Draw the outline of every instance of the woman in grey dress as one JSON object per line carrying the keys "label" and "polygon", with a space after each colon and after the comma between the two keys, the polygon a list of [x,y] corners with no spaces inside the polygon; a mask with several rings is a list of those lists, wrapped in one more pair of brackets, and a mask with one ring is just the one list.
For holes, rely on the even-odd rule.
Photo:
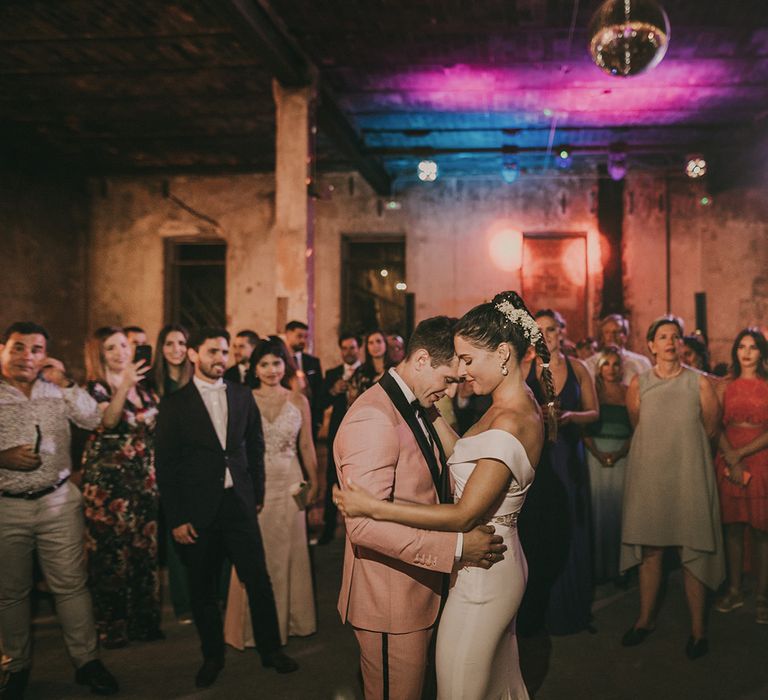
{"label": "woman in grey dress", "polygon": [[704,628],[704,607],[707,587],[715,590],[724,579],[725,572],[719,506],[709,439],[717,433],[719,406],[715,392],[705,375],[681,364],[682,324],[676,317],[666,316],[651,323],[647,336],[649,347],[657,362],[653,368],[633,378],[627,392],[627,406],[635,431],[630,450],[625,485],[620,569],[624,571],[639,564],[640,615],[621,640],[624,647],[640,644],[655,627],[655,606],[661,580],[664,548],[676,547],[683,566],[685,591],[691,618],[691,635],[686,646],[686,654],[691,660],[703,656],[709,650]]}

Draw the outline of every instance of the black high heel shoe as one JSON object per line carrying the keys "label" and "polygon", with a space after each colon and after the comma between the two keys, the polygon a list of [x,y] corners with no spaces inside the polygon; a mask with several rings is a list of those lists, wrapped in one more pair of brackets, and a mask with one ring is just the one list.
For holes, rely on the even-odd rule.
{"label": "black high heel shoe", "polygon": [[690,636],[686,644],[685,653],[689,660],[695,660],[702,657],[708,653],[709,649],[708,641],[705,637],[698,640],[694,640],[693,636]]}
{"label": "black high heel shoe", "polygon": [[639,646],[656,628],[650,628],[636,627],[633,625],[623,636],[621,642],[622,646],[629,647]]}

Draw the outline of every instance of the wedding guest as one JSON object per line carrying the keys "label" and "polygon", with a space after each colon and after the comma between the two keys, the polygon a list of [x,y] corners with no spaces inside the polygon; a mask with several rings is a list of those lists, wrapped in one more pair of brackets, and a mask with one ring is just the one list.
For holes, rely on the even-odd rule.
{"label": "wedding guest", "polygon": [[686,335],[683,339],[683,347],[681,355],[681,361],[682,363],[706,373],[710,373],[709,352],[707,346],[700,336],[696,335]]}
{"label": "wedding guest", "polygon": [[[158,335],[155,361],[152,373],[155,392],[162,398],[173,393],[184,386],[192,379],[193,367],[187,355],[189,334],[186,328],[179,324],[170,324],[163,327]],[[168,571],[168,584],[171,601],[177,620],[184,625],[192,622],[191,605],[185,570],[173,543],[173,537],[161,505],[159,518],[164,546],[165,563]]]}
{"label": "wedding guest", "polygon": [[[264,504],[258,517],[269,576],[272,582],[282,644],[286,644],[289,636],[306,636],[316,632],[316,616],[304,508],[315,500],[317,489],[317,462],[311,432],[311,416],[308,400],[303,394],[291,391],[288,382],[284,383],[288,351],[283,341],[274,335],[259,344],[252,356],[257,382],[253,394],[262,419],[265,448],[264,458],[265,486]],[[254,641],[247,595],[243,585],[233,570],[230,585],[224,629],[226,642],[239,650],[254,646]],[[303,483],[302,464],[307,474],[306,493],[294,498]]]}
{"label": "wedding guest", "polygon": [[186,385],[191,379],[193,372],[193,367],[187,356],[187,349],[189,334],[186,328],[179,324],[169,324],[162,328],[157,339],[157,352],[152,371],[154,392],[161,398],[176,391]]}
{"label": "wedding guest", "polygon": [[266,567],[257,514],[264,502],[264,445],[259,411],[248,388],[222,380],[229,353],[229,335],[225,329],[203,328],[190,338],[188,354],[195,368],[193,381],[163,400],[158,420],[156,450],[159,487],[169,524],[187,571],[194,619],[200,637],[204,661],[195,678],[197,687],[210,687],[224,667],[224,638],[217,591],[225,551],[232,561],[247,590],[255,640],[263,665],[284,673],[295,671],[299,666],[280,650],[280,635],[272,587]]}
{"label": "wedding guest", "polygon": [[598,350],[597,341],[590,336],[588,336],[576,342],[576,356],[581,360],[587,360],[595,354]]}
{"label": "wedding guest", "polygon": [[[250,365],[250,359],[253,352],[260,341],[258,334],[254,331],[246,329],[238,332],[233,341],[232,346],[232,351],[235,364],[226,371],[224,375],[225,380],[237,383],[245,383],[249,381],[253,382],[254,374],[248,372]],[[253,389],[253,384],[248,385]]]}
{"label": "wedding guest", "polygon": [[100,639],[103,646],[109,649],[125,646],[129,640],[154,641],[165,637],[160,629],[160,594],[158,570],[157,527],[159,500],[154,473],[154,430],[157,413],[157,398],[141,381],[149,369],[142,361],[132,362],[133,352],[122,329],[115,327],[102,327],[95,332],[86,344],[85,364],[88,392],[96,401],[102,414],[102,425],[89,437],[83,456],[82,485],[87,529],[86,546],[90,582]]}
{"label": "wedding guest", "polygon": [[613,579],[618,584],[625,583],[619,576],[619,556],[621,544],[621,522],[626,462],[632,431],[626,406],[626,387],[622,382],[622,354],[617,346],[607,346],[601,350],[598,361],[596,385],[599,404],[600,420],[587,426],[584,442],[588,450],[587,459],[590,475],[593,540],[593,568],[595,581],[599,583]]}
{"label": "wedding guest", "polygon": [[391,333],[387,335],[388,357],[393,366],[399,364],[403,359],[405,355],[405,344],[402,336],[396,333]]}
{"label": "wedding guest", "polygon": [[323,529],[317,544],[325,545],[334,539],[337,522],[337,509],[333,499],[332,486],[338,483],[332,446],[337,432],[348,406],[348,398],[349,382],[355,371],[361,364],[359,357],[359,339],[353,334],[344,333],[340,336],[338,342],[342,363],[326,372],[324,386],[325,407],[332,406],[327,439],[326,490],[324,500]]}
{"label": "wedding guest", "polygon": [[323,377],[319,359],[305,351],[308,338],[308,325],[302,322],[295,320],[286,324],[285,329],[286,343],[291,351],[293,360],[298,376],[305,382],[305,392],[310,402],[313,424],[312,433],[315,440],[323,419],[322,396],[322,387]]}
{"label": "wedding guest", "polygon": [[622,638],[623,646],[638,646],[655,629],[656,603],[661,581],[664,549],[671,546],[678,550],[683,567],[685,591],[691,618],[691,634],[684,649],[688,658],[694,660],[708,653],[708,641],[705,635],[704,612],[707,587],[715,591],[725,577],[721,526],[716,482],[709,441],[718,431],[719,405],[714,389],[705,376],[681,363],[683,328],[678,317],[664,316],[651,323],[647,335],[648,346],[656,362],[653,368],[633,378],[627,392],[627,407],[635,432],[631,444],[626,471],[620,569],[624,571],[639,564],[640,612],[635,622]]}
{"label": "wedding guest", "polygon": [[[520,535],[529,565],[529,584],[520,611],[520,630],[529,635],[544,629],[552,635],[571,634],[588,628],[591,622],[592,580],[589,477],[581,434],[582,427],[599,419],[598,402],[591,376],[579,359],[566,357],[562,349],[560,315],[550,308],[536,312],[535,317],[550,353],[549,367],[554,381],[558,419],[556,438],[546,443],[536,471],[536,476],[520,518]],[[526,381],[541,405],[547,404],[546,392],[540,381],[544,366],[538,361],[531,368]]]}
{"label": "wedding guest", "polygon": [[133,351],[139,345],[147,345],[147,335],[144,329],[139,326],[134,325],[124,327],[123,330]]}
{"label": "wedding guest", "polygon": [[746,328],[737,335],[732,348],[732,379],[718,386],[723,408],[723,425],[716,462],[722,519],[725,529],[725,542],[728,565],[728,592],[714,605],[719,612],[728,612],[743,606],[742,575],[745,530],[749,531],[757,562],[756,573],[756,621],[760,624],[768,624],[768,366],[768,343],[764,335],[756,328]]}
{"label": "wedding guest", "polygon": [[76,668],[75,682],[89,686],[93,693],[106,695],[118,692],[118,683],[97,658],[97,639],[91,596],[88,590],[83,546],[84,532],[81,494],[68,479],[72,468],[70,453],[70,421],[83,429],[94,430],[102,420],[96,402],[69,378],[61,362],[47,355],[49,336],[44,328],[32,322],[16,322],[7,329],[0,340],[0,514],[0,638],[2,642],[2,667],[6,675],[3,698],[22,699],[29,680],[32,648],[29,595],[32,588],[33,557],[37,556],[56,604],[56,611],[69,655]]}
{"label": "wedding guest", "polygon": [[[619,348],[622,354],[623,382],[628,385],[633,377],[651,368],[651,363],[645,355],[630,351],[627,347],[627,342],[629,334],[629,321],[620,314],[609,314],[601,319],[599,327],[600,333],[600,347],[615,346]],[[596,365],[599,355],[595,354],[584,362],[594,379],[596,375]]]}
{"label": "wedding guest", "polygon": [[373,330],[366,335],[364,343],[364,362],[357,368],[349,383],[348,400],[349,406],[364,392],[380,380],[386,371],[393,365],[388,357],[386,335],[380,330]]}

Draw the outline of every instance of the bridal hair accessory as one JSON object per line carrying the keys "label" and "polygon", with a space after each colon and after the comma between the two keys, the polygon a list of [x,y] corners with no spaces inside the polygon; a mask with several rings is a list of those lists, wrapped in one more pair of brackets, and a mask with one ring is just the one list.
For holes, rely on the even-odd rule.
{"label": "bridal hair accessory", "polygon": [[541,332],[538,325],[531,315],[523,309],[518,309],[508,300],[504,300],[495,304],[495,309],[505,316],[509,322],[514,323],[522,327],[525,336],[531,345],[536,344],[541,338]]}
{"label": "bridal hair accessory", "polygon": [[544,369],[549,369],[550,367],[550,363],[548,362],[544,363],[541,363],[541,367]]}

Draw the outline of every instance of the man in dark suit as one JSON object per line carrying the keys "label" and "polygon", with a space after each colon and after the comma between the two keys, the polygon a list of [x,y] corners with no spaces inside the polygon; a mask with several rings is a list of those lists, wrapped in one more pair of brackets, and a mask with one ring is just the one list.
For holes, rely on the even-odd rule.
{"label": "man in dark suit", "polygon": [[317,438],[317,432],[323,420],[323,380],[320,362],[318,358],[304,351],[306,347],[308,335],[308,325],[302,322],[295,320],[286,324],[285,331],[286,342],[291,352],[298,371],[302,372],[305,379],[307,397],[310,403],[312,418],[313,438]]}
{"label": "man in dark suit", "polygon": [[255,388],[256,379],[253,373],[249,372],[251,355],[260,341],[258,334],[254,331],[247,329],[238,332],[233,341],[231,349],[235,364],[224,372],[223,376],[224,380],[241,384],[247,384],[251,389]]}
{"label": "man in dark suit", "polygon": [[361,363],[359,357],[359,340],[354,334],[343,334],[338,338],[342,364],[329,370],[325,376],[323,391],[323,410],[331,405],[332,409],[327,440],[328,452],[324,506],[324,527],[317,543],[321,545],[326,544],[334,539],[337,517],[337,508],[333,501],[332,486],[338,483],[336,467],[333,457],[333,441],[348,407],[347,400],[348,382]]}
{"label": "man in dark suit", "polygon": [[210,687],[224,665],[224,639],[217,590],[224,554],[229,557],[247,591],[256,645],[264,666],[273,667],[280,673],[295,671],[299,666],[281,651],[278,623],[272,587],[267,570],[257,516],[264,499],[264,442],[259,411],[248,387],[224,381],[222,377],[227,363],[229,336],[225,330],[212,328],[199,330],[190,339],[188,355],[195,368],[193,380],[161,402],[156,431],[156,471],[163,505],[178,551],[187,571],[193,616],[200,637],[204,662],[196,677],[197,687]]}

